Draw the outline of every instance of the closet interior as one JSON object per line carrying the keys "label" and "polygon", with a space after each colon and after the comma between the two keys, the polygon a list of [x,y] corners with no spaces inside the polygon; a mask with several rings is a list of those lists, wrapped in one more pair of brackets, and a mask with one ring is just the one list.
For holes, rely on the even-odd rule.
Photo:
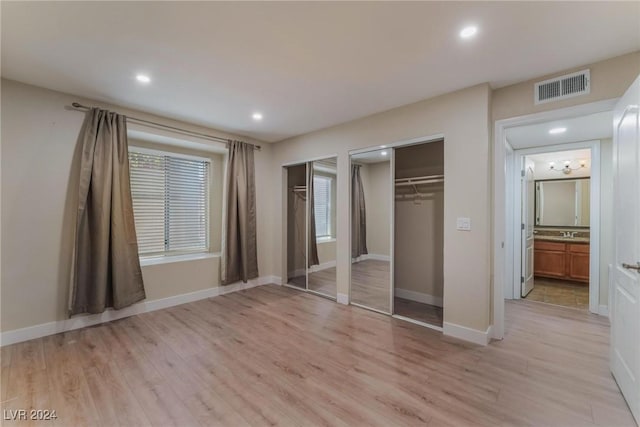
{"label": "closet interior", "polygon": [[444,235],[444,140],[438,140],[392,148],[380,148],[351,155],[351,303],[373,310],[436,328],[441,328],[443,323],[443,257]]}
{"label": "closet interior", "polygon": [[443,316],[443,257],[444,235],[444,141],[429,142],[395,149],[394,246],[394,314],[442,328]]}
{"label": "closet interior", "polygon": [[337,291],[336,282],[336,214],[337,158],[330,158],[293,165],[285,166],[287,188],[286,217],[286,266],[287,276],[286,285],[335,299]]}

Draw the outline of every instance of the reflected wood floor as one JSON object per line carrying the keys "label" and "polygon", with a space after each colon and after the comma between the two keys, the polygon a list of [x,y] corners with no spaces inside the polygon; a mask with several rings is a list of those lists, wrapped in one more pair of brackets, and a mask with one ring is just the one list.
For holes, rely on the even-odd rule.
{"label": "reflected wood floor", "polygon": [[[2,409],[56,409],[58,417],[53,426],[124,426],[147,425],[206,426],[318,425],[329,426],[511,426],[633,426],[631,415],[608,370],[608,322],[603,317],[559,307],[522,301],[506,303],[506,339],[483,348],[446,337],[436,331],[356,307],[340,305],[323,298],[272,284],[1,348]],[[43,426],[51,423],[40,421],[32,424]],[[5,425],[19,425],[5,420]]]}
{"label": "reflected wood floor", "polygon": [[391,311],[390,302],[390,262],[378,260],[365,260],[352,263],[351,268],[351,300],[356,303],[388,313]]}
{"label": "reflected wood floor", "polygon": [[308,276],[308,289],[318,292],[331,297],[336,298],[337,294],[336,277],[336,268],[334,267],[329,268],[314,272],[310,272]]}

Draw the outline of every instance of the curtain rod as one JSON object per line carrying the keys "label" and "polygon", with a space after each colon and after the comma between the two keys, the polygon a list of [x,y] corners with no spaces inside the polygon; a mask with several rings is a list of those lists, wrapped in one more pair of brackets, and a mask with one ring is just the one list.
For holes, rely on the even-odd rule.
{"label": "curtain rod", "polygon": [[[125,116],[127,120],[136,123],[149,125],[178,132],[190,136],[195,136],[201,138],[224,143],[227,145],[232,140],[202,133],[188,130],[155,122],[134,117]],[[72,102],[71,108],[78,111],[88,111],[92,108],[83,105],[77,102]],[[254,149],[260,151],[262,146],[256,144],[246,143]]]}

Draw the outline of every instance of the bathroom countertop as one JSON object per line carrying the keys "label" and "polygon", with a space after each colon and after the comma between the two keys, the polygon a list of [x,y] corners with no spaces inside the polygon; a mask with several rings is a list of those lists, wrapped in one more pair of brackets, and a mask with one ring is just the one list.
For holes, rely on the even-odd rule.
{"label": "bathroom countertop", "polygon": [[538,240],[558,242],[567,243],[590,243],[590,237],[565,237],[559,236],[539,235],[535,235],[533,240]]}

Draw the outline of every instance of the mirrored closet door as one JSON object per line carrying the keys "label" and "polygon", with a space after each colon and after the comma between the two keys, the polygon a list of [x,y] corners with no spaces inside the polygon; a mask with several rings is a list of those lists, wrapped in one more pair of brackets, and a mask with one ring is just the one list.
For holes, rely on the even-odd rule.
{"label": "mirrored closet door", "polygon": [[336,204],[337,182],[337,158],[331,158],[322,160],[310,162],[308,186],[310,198],[309,207],[308,252],[309,256],[308,271],[308,290],[335,298],[337,293],[336,280]]}
{"label": "mirrored closet door", "polygon": [[350,297],[351,303],[388,314],[392,314],[391,255],[391,245],[392,188],[391,184],[392,168],[392,151],[388,149],[380,149],[351,155],[350,195],[351,199],[351,278]]}
{"label": "mirrored closet door", "polygon": [[444,141],[439,140],[355,153],[351,154],[351,303],[360,306],[437,329],[443,326],[443,297],[444,293],[443,270],[444,226]]}
{"label": "mirrored closet door", "polygon": [[286,220],[286,235],[287,245],[286,254],[287,280],[286,285],[335,299],[337,291],[336,280],[336,201],[337,179],[337,158],[328,158],[289,166],[285,166],[287,187]]}

